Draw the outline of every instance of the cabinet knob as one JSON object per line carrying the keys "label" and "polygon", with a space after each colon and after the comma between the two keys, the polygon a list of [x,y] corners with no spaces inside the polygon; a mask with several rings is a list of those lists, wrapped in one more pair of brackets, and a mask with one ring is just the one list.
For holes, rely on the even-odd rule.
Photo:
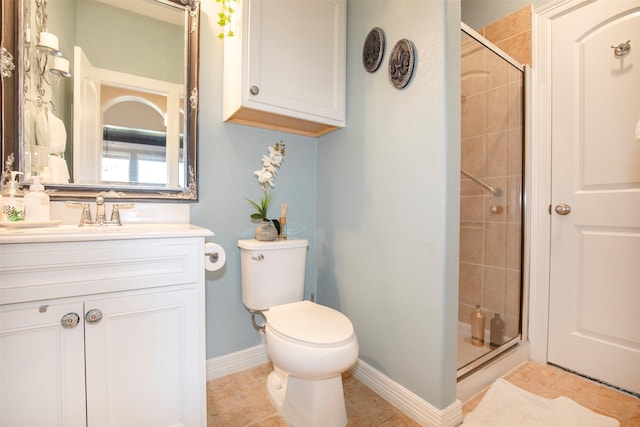
{"label": "cabinet knob", "polygon": [[259,91],[259,88],[256,86],[254,85],[250,87],[250,93],[253,95],[258,95]]}
{"label": "cabinet knob", "polygon": [[99,323],[102,318],[102,312],[98,309],[93,309],[88,311],[85,315],[85,319],[87,323],[94,324]]}
{"label": "cabinet knob", "polygon": [[68,313],[64,315],[63,315],[61,319],[61,323],[62,327],[69,329],[75,328],[78,324],[80,320],[80,316],[76,313]]}

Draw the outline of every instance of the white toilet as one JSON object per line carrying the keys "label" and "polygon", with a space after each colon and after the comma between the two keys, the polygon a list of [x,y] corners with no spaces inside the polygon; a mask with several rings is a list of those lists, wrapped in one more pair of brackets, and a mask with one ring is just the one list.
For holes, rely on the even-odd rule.
{"label": "white toilet", "polygon": [[306,258],[308,241],[303,239],[288,239],[267,242],[255,240],[239,240],[238,245],[241,250],[242,300],[251,313],[254,326],[260,328],[255,320],[257,313],[265,317],[264,330],[268,354],[274,366],[274,370],[268,377],[267,386],[270,399],[285,419],[295,427],[345,427],[347,422],[341,374],[352,366],[358,358],[358,342],[351,322],[345,315],[333,309],[308,301],[303,301]]}

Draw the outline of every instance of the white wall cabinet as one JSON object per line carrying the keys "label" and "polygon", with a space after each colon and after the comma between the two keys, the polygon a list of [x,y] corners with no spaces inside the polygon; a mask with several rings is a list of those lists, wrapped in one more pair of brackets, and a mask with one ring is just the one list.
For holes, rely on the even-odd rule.
{"label": "white wall cabinet", "polygon": [[224,86],[223,117],[225,121],[277,130],[309,136],[318,136],[345,126],[346,62],[346,0],[243,0],[240,10],[234,14],[235,36],[224,38]]}
{"label": "white wall cabinet", "polygon": [[5,427],[20,426],[206,426],[206,374],[205,370],[203,237],[189,237],[47,243],[1,244],[0,275],[0,425]]}

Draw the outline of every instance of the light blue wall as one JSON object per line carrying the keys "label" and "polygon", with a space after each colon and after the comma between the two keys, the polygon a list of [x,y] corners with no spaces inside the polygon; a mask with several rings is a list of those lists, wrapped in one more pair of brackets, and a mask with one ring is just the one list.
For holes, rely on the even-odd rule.
{"label": "light blue wall", "polygon": [[[455,400],[458,236],[459,216],[459,103],[460,14],[458,2],[400,0],[389,1],[350,0],[348,8],[347,127],[323,137],[318,144],[318,301],[344,311],[353,321],[360,344],[360,356],[364,361],[434,405],[443,408]],[[397,41],[403,38],[412,40],[417,51],[414,78],[404,90],[397,90],[388,82],[387,67],[389,54]],[[381,27],[386,35],[386,52],[380,69],[371,75],[363,69],[361,52],[365,37],[373,26]]]}
{"label": "light blue wall", "polygon": [[239,253],[236,243],[238,239],[253,238],[255,225],[249,218],[252,210],[246,198],[259,199],[262,193],[252,172],[261,168],[261,156],[267,153],[267,147],[280,140],[286,144],[286,156],[276,179],[275,198],[270,212],[272,217],[279,217],[281,202],[288,203],[288,234],[310,239],[310,248],[307,259],[306,296],[315,288],[315,255],[317,143],[316,139],[222,122],[222,80],[223,42],[218,39],[217,15],[220,4],[213,1],[201,2],[201,17],[199,117],[199,162],[198,166],[199,202],[191,206],[191,223],[211,229],[216,235],[208,240],[222,244],[227,254],[226,265],[222,270],[206,273],[207,347],[207,359],[252,347],[260,343],[260,337],[250,324],[250,316],[243,306],[241,300]]}
{"label": "light blue wall", "polygon": [[[207,358],[216,357],[260,343],[241,304],[239,262],[236,240],[252,233],[246,196],[259,197],[258,187],[252,174],[267,146],[282,138],[287,143],[287,155],[277,180],[277,207],[282,200],[290,203],[289,226],[311,240],[307,273],[307,295],[317,284],[319,301],[344,311],[353,321],[361,346],[360,358],[437,407],[443,408],[455,401],[459,192],[459,98],[460,18],[459,1],[371,0],[348,0],[347,127],[317,140],[221,123],[222,43],[216,38],[217,2],[202,2],[200,120],[199,203],[192,206],[192,222],[212,229],[217,235],[210,240],[221,243],[227,249],[227,265],[221,272],[207,272]],[[388,55],[396,41],[406,37],[415,43],[417,55],[415,76],[407,88],[398,91],[389,84],[386,71]],[[364,72],[361,59],[363,39],[373,26],[381,26],[387,35],[387,52],[381,67],[375,75]]]}

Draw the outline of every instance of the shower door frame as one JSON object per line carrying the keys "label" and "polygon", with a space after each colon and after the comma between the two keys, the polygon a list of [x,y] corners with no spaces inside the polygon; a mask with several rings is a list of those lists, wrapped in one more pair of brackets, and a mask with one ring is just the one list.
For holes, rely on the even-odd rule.
{"label": "shower door frame", "polygon": [[520,333],[505,343],[468,363],[457,370],[457,379],[460,380],[483,365],[508,351],[513,350],[528,340],[528,307],[529,303],[528,292],[529,288],[530,254],[529,244],[530,216],[528,211],[529,207],[527,201],[530,188],[530,155],[530,137],[531,133],[530,114],[531,75],[529,66],[518,62],[482,36],[466,24],[461,21],[461,30],[476,41],[496,54],[523,73],[523,117],[522,168],[521,217],[521,273],[520,296]]}

